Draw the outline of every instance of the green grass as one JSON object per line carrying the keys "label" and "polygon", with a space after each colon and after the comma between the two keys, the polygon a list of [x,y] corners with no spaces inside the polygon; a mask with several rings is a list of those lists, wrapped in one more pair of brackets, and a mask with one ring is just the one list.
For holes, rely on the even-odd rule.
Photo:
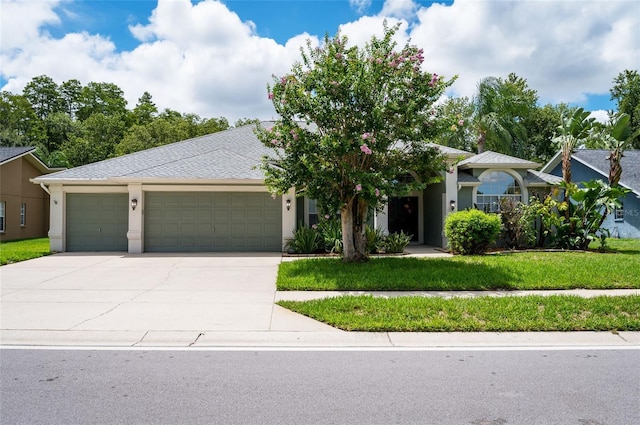
{"label": "green grass", "polygon": [[15,241],[4,242],[0,243],[0,265],[8,264],[35,258],[50,254],[49,238],[38,238],[36,239],[30,239]]}
{"label": "green grass", "polygon": [[420,258],[400,257],[374,258],[366,264],[347,264],[338,259],[304,259],[281,263],[277,280],[277,290],[316,290],[321,291],[338,290],[391,291],[435,290],[497,290],[572,289],[580,288],[595,289],[640,288],[640,255],[627,251],[616,253],[576,252],[524,252],[478,256],[458,256],[451,258]]}
{"label": "green grass", "polygon": [[546,296],[458,298],[449,299],[416,297],[376,298],[369,296],[344,296],[303,302],[279,301],[279,305],[341,329],[350,331],[405,332],[477,332],[490,331],[495,332],[538,331],[640,331],[640,296],[582,298],[575,296]]}

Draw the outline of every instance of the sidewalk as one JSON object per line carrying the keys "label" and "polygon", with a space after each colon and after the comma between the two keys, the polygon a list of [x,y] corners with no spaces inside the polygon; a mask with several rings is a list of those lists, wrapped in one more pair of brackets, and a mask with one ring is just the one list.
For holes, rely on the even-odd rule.
{"label": "sidewalk", "polygon": [[[368,294],[385,297],[402,296],[506,296],[535,294],[550,295],[558,291],[420,292],[276,292],[275,281],[278,264],[287,260],[279,255],[183,254],[69,254],[54,255],[1,267],[0,285],[0,346],[171,347],[221,347],[364,348],[394,349],[480,347],[617,347],[640,349],[640,332],[449,333],[353,332],[342,331],[276,305],[278,300],[305,300],[331,296]],[[591,291],[561,291],[582,296],[639,294],[639,290]],[[426,247],[417,247],[415,255],[449,255]]]}

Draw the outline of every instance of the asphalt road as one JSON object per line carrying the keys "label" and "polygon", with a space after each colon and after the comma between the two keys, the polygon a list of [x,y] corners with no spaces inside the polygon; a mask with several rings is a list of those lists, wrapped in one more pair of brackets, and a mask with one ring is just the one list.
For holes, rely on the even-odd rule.
{"label": "asphalt road", "polygon": [[1,349],[0,354],[0,424],[378,424],[424,424],[517,425],[532,424],[593,425],[640,425],[640,350],[498,350],[366,351],[190,350],[41,350]]}

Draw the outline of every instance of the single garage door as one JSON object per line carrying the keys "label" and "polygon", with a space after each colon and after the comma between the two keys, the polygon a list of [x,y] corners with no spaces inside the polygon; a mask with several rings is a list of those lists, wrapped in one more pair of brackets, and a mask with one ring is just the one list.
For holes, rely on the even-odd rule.
{"label": "single garage door", "polygon": [[127,233],[128,229],[128,194],[77,194],[73,193],[66,196],[67,203],[66,208],[66,251],[128,251]]}
{"label": "single garage door", "polygon": [[145,192],[144,231],[145,252],[162,252],[281,251],[281,197],[273,198],[267,193],[205,192],[182,193],[174,192]]}

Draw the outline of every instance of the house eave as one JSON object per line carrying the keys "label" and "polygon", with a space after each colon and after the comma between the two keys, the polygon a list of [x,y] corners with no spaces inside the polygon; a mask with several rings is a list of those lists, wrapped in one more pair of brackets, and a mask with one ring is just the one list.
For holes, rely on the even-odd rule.
{"label": "house eave", "polygon": [[458,168],[463,170],[466,169],[525,169],[529,169],[534,168],[540,165],[535,163],[523,164],[517,164],[495,163],[469,163],[467,164],[461,164]]}
{"label": "house eave", "polygon": [[124,177],[120,178],[90,179],[62,179],[58,178],[52,179],[47,179],[45,175],[37,178],[30,179],[31,183],[38,184],[43,183],[47,185],[55,184],[56,185],[79,186],[126,186],[130,184],[167,185],[190,185],[194,186],[203,185],[251,186],[264,186],[264,179],[177,179],[155,178],[128,178]]}

